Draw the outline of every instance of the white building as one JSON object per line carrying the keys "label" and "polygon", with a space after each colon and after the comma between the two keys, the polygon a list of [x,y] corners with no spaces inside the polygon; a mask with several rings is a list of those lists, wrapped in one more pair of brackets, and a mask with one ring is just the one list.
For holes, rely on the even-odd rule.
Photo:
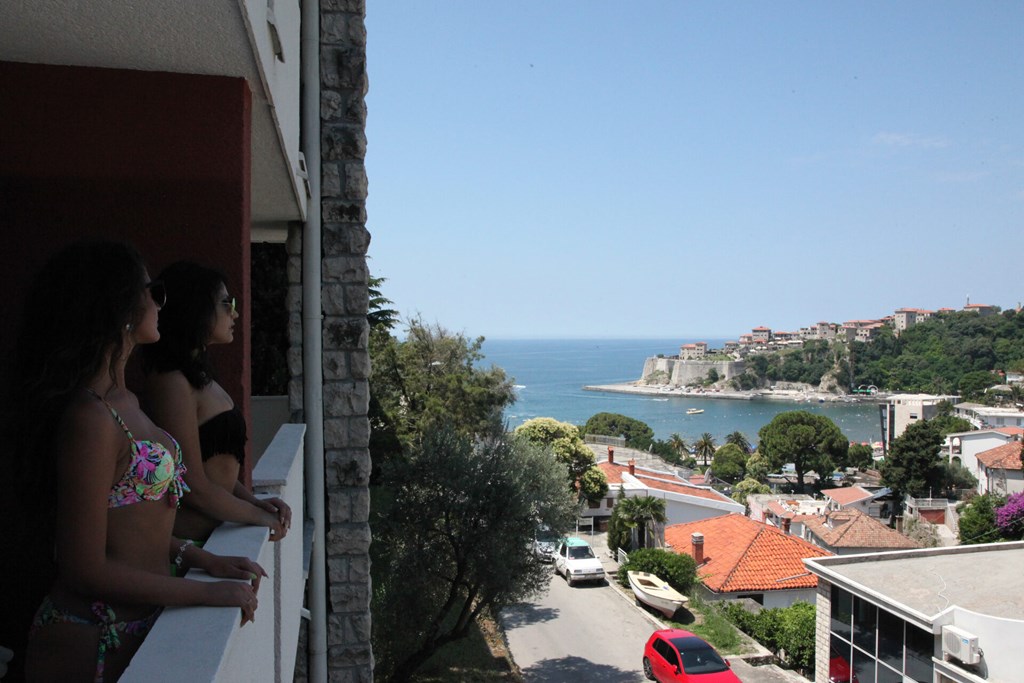
{"label": "white building", "polygon": [[948,434],[946,438],[944,452],[948,454],[950,462],[958,463],[978,479],[980,484],[982,476],[978,460],[978,454],[1015,441],[1019,441],[1024,435],[1024,428],[1016,427],[1000,427],[995,428]]}
{"label": "white building", "polygon": [[583,516],[600,520],[609,518],[621,487],[626,497],[637,497],[650,496],[665,500],[667,525],[689,522],[732,513],[744,514],[746,507],[710,487],[693,484],[674,473],[638,466],[632,461],[626,464],[615,462],[613,453],[609,451],[608,459],[597,464],[607,478],[609,488],[606,500],[583,511]]}
{"label": "white building", "polygon": [[1024,411],[1014,408],[995,407],[966,402],[955,404],[954,411],[956,416],[965,418],[978,429],[1001,427],[1024,427]]}
{"label": "white building", "polygon": [[952,395],[908,394],[893,394],[888,399],[887,403],[880,405],[883,436],[883,443],[887,452],[895,439],[903,433],[909,424],[919,420],[926,420],[937,415],[940,404],[946,401],[956,403],[960,396]]}
{"label": "white building", "polygon": [[978,489],[980,493],[993,493],[1001,495],[1008,495],[1024,491],[1024,473],[1021,459],[1022,443],[1017,440],[977,454],[978,470]]}
{"label": "white building", "polygon": [[1016,542],[805,559],[806,568],[817,577],[816,683],[828,683],[830,669],[841,658],[848,662],[857,680],[890,683],[1010,683],[1022,681],[1020,645],[1024,637],[1024,551],[1024,542]]}

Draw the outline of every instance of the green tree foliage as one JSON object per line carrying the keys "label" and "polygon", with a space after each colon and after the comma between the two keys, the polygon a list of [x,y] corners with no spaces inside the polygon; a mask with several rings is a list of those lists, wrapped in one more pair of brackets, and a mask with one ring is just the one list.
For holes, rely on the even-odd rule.
{"label": "green tree foliage", "polygon": [[869,468],[874,464],[872,447],[864,444],[851,444],[848,449],[847,462],[847,466],[863,469]]}
{"label": "green tree foliage", "polygon": [[676,452],[681,460],[690,455],[689,454],[689,446],[685,439],[677,433],[673,433],[668,440],[669,444]]}
{"label": "green tree foliage", "polygon": [[595,458],[593,452],[584,442],[577,426],[545,417],[528,420],[514,430],[516,435],[529,441],[549,448],[555,457],[567,467],[571,487],[580,486],[580,494],[582,498],[592,501],[600,500],[607,491],[607,480],[600,468],[595,468]]}
{"label": "green tree foliage", "polygon": [[714,439],[710,432],[704,432],[701,436],[694,444],[694,454],[702,464],[707,465],[710,463],[717,449]]}
{"label": "green tree foliage", "polygon": [[[881,468],[882,483],[895,491],[897,501],[901,501],[905,494],[919,497],[942,493],[945,489],[945,472],[939,454],[942,441],[937,430],[931,421],[917,421],[909,425],[903,433],[895,439],[888,455]],[[894,507],[894,514],[898,512],[899,504]]]}
{"label": "green tree foliage", "polygon": [[465,636],[475,617],[486,609],[496,612],[507,604],[532,597],[547,586],[551,569],[540,563],[528,549],[539,521],[561,535],[569,529],[575,514],[574,499],[565,486],[566,468],[541,447],[497,432],[476,439],[448,428],[425,430],[404,461],[392,461],[384,468],[373,525],[373,644],[379,680],[404,681],[441,646]]}
{"label": "green tree foliage", "polygon": [[737,602],[727,604],[723,607],[723,611],[729,620],[746,633],[777,655],[784,651],[786,660],[792,666],[808,673],[813,677],[815,652],[815,629],[816,609],[814,605],[799,601],[786,608],[771,608],[750,612]]}
{"label": "green tree foliage", "polygon": [[747,454],[738,446],[732,443],[727,443],[716,451],[713,458],[712,469],[714,476],[727,482],[735,484],[745,477]]}
{"label": "green tree foliage", "polygon": [[761,482],[765,481],[771,469],[771,465],[763,455],[758,451],[756,451],[747,458],[746,467],[746,471],[747,477]]}
{"label": "green tree foliage", "polygon": [[660,549],[646,548],[633,551],[629,554],[627,562],[620,567],[617,574],[617,579],[622,586],[629,586],[627,572],[632,571],[639,571],[653,574],[665,581],[673,588],[682,594],[688,594],[696,582],[696,562],[688,555],[675,553]]}
{"label": "green tree foliage", "polygon": [[603,412],[594,415],[586,423],[582,430],[584,434],[589,434],[622,437],[626,438],[626,445],[632,448],[646,450],[653,440],[654,432],[649,426],[641,421],[619,414]]}
{"label": "green tree foliage", "polygon": [[846,462],[849,443],[836,425],[827,417],[804,411],[790,411],[778,414],[759,431],[759,451],[775,470],[788,463],[793,463],[797,477],[797,489],[802,492],[804,488],[804,475],[812,469],[822,475],[832,472],[836,463]]}
{"label": "green tree foliage", "polygon": [[951,495],[958,490],[976,490],[978,484],[978,480],[968,469],[963,467],[959,462],[948,462],[943,460],[941,464],[943,472],[943,482],[947,495]]}
{"label": "green tree foliage", "polygon": [[999,380],[991,371],[981,370],[976,370],[962,375],[959,380],[957,387],[958,392],[964,400],[975,401],[983,399],[986,389],[997,384]]}
{"label": "green tree foliage", "polygon": [[[856,360],[852,385],[873,384],[884,390],[898,390],[914,392],[950,393],[956,390],[976,392],[998,382],[994,375],[973,375],[978,372],[990,373],[994,370],[1012,368],[1024,362],[1024,317],[1011,309],[996,315],[982,317],[970,312],[954,312],[937,315],[902,332],[898,338],[889,333],[870,343],[851,342],[850,347]],[[973,376],[964,385],[960,381],[967,375]],[[960,393],[963,398],[969,398],[968,394]]]}
{"label": "green tree foliage", "polygon": [[735,485],[731,496],[733,500],[747,506],[747,496],[755,494],[766,494],[771,492],[771,487],[753,478],[746,478]]}
{"label": "green tree foliage", "polygon": [[616,502],[616,507],[620,520],[628,529],[637,529],[637,544],[640,549],[649,546],[648,540],[653,531],[653,523],[663,523],[667,520],[665,503],[664,499],[649,496],[627,497]]}
{"label": "green tree foliage", "polygon": [[780,641],[781,649],[785,652],[787,661],[793,667],[807,671],[813,671],[815,654],[815,619],[816,613],[815,606],[809,603],[801,601],[781,610],[780,619]]}
{"label": "green tree foliage", "polygon": [[607,544],[611,552],[614,554],[620,549],[628,551],[631,545],[631,527],[629,521],[623,518],[619,504],[626,498],[623,486],[620,483],[616,497],[616,503],[613,509],[608,523],[607,532]]}
{"label": "green tree foliage", "polygon": [[589,469],[580,477],[579,484],[579,497],[590,502],[597,502],[604,498],[609,490],[607,478],[604,473],[600,468],[594,466]]}
{"label": "green tree foliage", "polygon": [[996,523],[996,508],[1002,507],[1006,502],[1005,497],[994,494],[989,493],[975,496],[968,501],[957,506],[959,517],[959,539],[960,545],[978,544],[995,542],[1001,540],[1001,535]]}
{"label": "green tree foliage", "polygon": [[728,444],[732,444],[738,447],[746,454],[750,454],[753,450],[750,441],[744,433],[739,431],[733,431],[725,437],[725,442]]}
{"label": "green tree foliage", "polygon": [[472,340],[436,325],[427,325],[419,317],[407,322],[405,341],[399,341],[383,326],[370,335],[373,372],[370,381],[371,455],[378,472],[380,465],[411,447],[416,439],[429,430],[448,425],[467,434],[489,433],[502,423],[504,408],[515,401],[514,389],[502,369],[492,366],[486,369],[479,367],[483,337]]}
{"label": "green tree foliage", "polygon": [[942,437],[954,433],[960,433],[974,431],[975,427],[970,422],[964,418],[949,415],[933,417],[929,420],[933,425]]}

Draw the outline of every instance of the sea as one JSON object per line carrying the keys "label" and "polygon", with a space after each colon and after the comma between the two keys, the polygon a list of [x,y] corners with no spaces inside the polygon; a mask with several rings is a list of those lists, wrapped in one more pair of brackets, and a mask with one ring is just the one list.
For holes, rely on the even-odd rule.
{"label": "sea", "polygon": [[[549,417],[581,426],[593,415],[602,412],[618,413],[644,422],[654,430],[655,438],[665,440],[676,432],[690,443],[708,431],[720,445],[728,434],[740,430],[753,445],[758,442],[758,431],[778,413],[793,410],[804,410],[825,415],[853,442],[876,442],[881,438],[878,407],[874,402],[856,403],[831,402],[821,403],[793,402],[765,399],[744,400],[636,395],[582,390],[584,386],[632,382],[640,378],[646,358],[662,354],[666,356],[678,355],[680,344],[706,341],[711,348],[720,347],[725,340],[702,338],[695,339],[486,339],[481,350],[485,357],[478,365],[482,367],[499,366],[511,378],[516,388],[517,401],[506,410],[505,417],[510,429],[535,417]],[[686,415],[688,408],[704,409],[702,414]]]}

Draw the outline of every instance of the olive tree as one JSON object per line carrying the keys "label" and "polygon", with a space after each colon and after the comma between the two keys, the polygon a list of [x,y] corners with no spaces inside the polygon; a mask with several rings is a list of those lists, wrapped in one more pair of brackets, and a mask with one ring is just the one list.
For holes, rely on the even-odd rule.
{"label": "olive tree", "polygon": [[567,467],[569,485],[579,490],[580,497],[590,501],[600,500],[608,492],[607,480],[602,471],[596,467],[594,454],[584,442],[577,427],[569,423],[561,422],[549,417],[542,417],[528,420],[515,429],[516,436],[549,449],[555,457]]}
{"label": "olive tree", "polygon": [[402,461],[390,461],[382,473],[371,549],[374,569],[373,638],[379,680],[406,681],[439,647],[466,636],[475,618],[485,609],[495,613],[508,604],[533,597],[547,586],[551,570],[534,557],[529,547],[538,524],[546,524],[557,534],[567,533],[575,516],[575,499],[565,485],[566,469],[546,449],[498,431],[476,438],[447,428],[430,428]]}

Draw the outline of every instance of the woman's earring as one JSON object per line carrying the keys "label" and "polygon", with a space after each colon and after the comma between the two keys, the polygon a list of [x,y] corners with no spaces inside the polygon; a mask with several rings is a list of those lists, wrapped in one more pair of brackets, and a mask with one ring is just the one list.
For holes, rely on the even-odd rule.
{"label": "woman's earring", "polygon": [[127,323],[125,327],[126,331],[128,332],[132,332],[134,327],[132,323]]}

